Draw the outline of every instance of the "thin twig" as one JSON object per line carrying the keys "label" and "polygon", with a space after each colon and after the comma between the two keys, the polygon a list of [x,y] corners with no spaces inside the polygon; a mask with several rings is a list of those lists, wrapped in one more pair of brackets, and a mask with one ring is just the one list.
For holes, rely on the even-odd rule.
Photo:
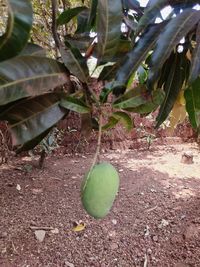
{"label": "thin twig", "polygon": [[156,209],[158,206],[157,205],[153,207],[144,211],[145,212],[150,212]]}
{"label": "thin twig", "polygon": [[86,188],[88,178],[89,178],[94,166],[95,166],[96,162],[100,163],[100,150],[101,144],[102,128],[102,113],[100,107],[99,110],[99,127],[98,138],[96,152],[94,156],[94,158],[92,164],[88,173],[87,178],[86,180],[82,191],[84,192],[85,186]]}
{"label": "thin twig", "polygon": [[87,100],[90,105],[92,104],[91,97],[92,96],[97,106],[99,107],[100,104],[99,103],[98,98],[94,91],[89,87],[87,83],[84,83],[83,86],[83,88],[82,88],[85,94]]}
{"label": "thin twig", "polygon": [[98,138],[96,152],[94,156],[93,166],[95,165],[98,160],[99,163],[100,159],[100,149],[101,145],[102,129],[102,113],[100,109],[99,120],[99,129]]}
{"label": "thin twig", "polygon": [[60,47],[60,41],[57,31],[57,24],[56,20],[57,8],[57,0],[51,0],[52,6],[52,32],[55,43],[57,48],[59,49]]}
{"label": "thin twig", "polygon": [[30,229],[33,230],[45,230],[48,231],[56,229],[52,227],[38,226],[30,226]]}
{"label": "thin twig", "polygon": [[148,265],[148,261],[147,254],[145,254],[145,258],[143,267],[147,267]]}

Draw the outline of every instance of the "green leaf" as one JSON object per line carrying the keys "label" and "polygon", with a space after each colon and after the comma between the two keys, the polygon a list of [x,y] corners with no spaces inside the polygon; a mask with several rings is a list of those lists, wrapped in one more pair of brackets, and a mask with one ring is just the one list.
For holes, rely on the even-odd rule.
{"label": "green leaf", "polygon": [[[174,61],[176,57],[176,55],[173,51],[170,56],[167,59],[163,65],[161,70],[160,73],[157,84],[157,88],[163,88],[163,86],[166,82],[169,74],[169,66],[172,66]],[[154,82],[154,80],[150,80],[150,77],[147,82],[148,88],[153,88],[155,80]]]}
{"label": "green leaf", "polygon": [[88,20],[87,30],[90,31],[91,29],[94,25],[96,20],[96,16],[97,10],[98,0],[92,0],[90,11],[90,14]]}
{"label": "green leaf", "polygon": [[138,24],[133,20],[135,19],[131,19],[128,17],[124,17],[123,20],[124,22],[127,26],[128,27],[134,32],[136,31],[137,27]]}
{"label": "green leaf", "polygon": [[88,22],[90,14],[90,13],[89,9],[87,9],[83,11],[77,16],[77,29],[75,33],[78,34],[79,34],[83,33],[88,32]]}
{"label": "green leaf", "polygon": [[77,48],[71,47],[67,49],[60,47],[60,50],[61,56],[65,65],[71,73],[75,76],[80,80],[86,84],[89,76],[89,72],[87,64],[85,59]]}
{"label": "green leaf", "polygon": [[124,10],[125,9],[129,9],[134,10],[140,15],[144,14],[143,13],[143,10],[140,6],[139,1],[135,0],[122,0]]}
{"label": "green leaf", "polygon": [[[118,62],[122,61],[123,58],[126,53],[130,52],[132,48],[132,44],[130,40],[126,40],[120,39],[118,45],[116,49],[115,55],[113,57],[113,61]],[[118,64],[119,66],[119,63]]]}
{"label": "green leaf", "polygon": [[110,88],[106,88],[104,87],[101,92],[99,98],[100,98],[100,102],[103,103],[107,102],[107,99],[109,95],[112,91],[112,89]]}
{"label": "green leaf", "polygon": [[38,136],[37,136],[31,140],[25,143],[18,148],[17,147],[16,153],[18,154],[24,151],[28,151],[32,149],[36,146],[46,137],[53,127],[52,127],[48,129]]}
{"label": "green leaf", "polygon": [[130,116],[126,113],[121,111],[119,111],[112,113],[113,114],[109,117],[108,121],[109,122],[102,127],[103,130],[107,130],[112,128],[116,126],[117,123],[122,123],[127,130],[128,131],[130,131],[133,127],[133,122]]}
{"label": "green leaf", "polygon": [[147,26],[151,23],[153,23],[157,16],[158,18],[160,14],[160,10],[166,6],[167,4],[168,6],[168,0],[158,0],[153,2],[155,3],[151,5],[146,8],[144,14],[139,21],[137,29],[137,33],[138,33],[146,29]]}
{"label": "green leaf", "polygon": [[113,59],[111,58],[115,55],[120,39],[121,32],[122,14],[122,5],[121,1],[111,0],[98,0],[97,17],[97,31],[98,41],[97,45],[98,51],[98,56],[99,62],[108,61]]}
{"label": "green leaf", "polygon": [[28,55],[35,56],[44,57],[46,56],[46,52],[44,48],[40,47],[41,46],[32,43],[28,43],[22,51],[21,50],[20,56],[24,55]]}
{"label": "green leaf", "polygon": [[153,76],[157,76],[159,71],[162,67],[164,63],[171,53],[174,48],[180,41],[194,26],[200,19],[200,11],[195,10],[191,9],[187,9],[184,11],[176,17],[171,20],[165,28],[159,38],[157,42],[157,46],[152,56],[152,66],[153,66],[149,74],[151,80]]}
{"label": "green leaf", "polygon": [[58,26],[61,25],[67,24],[71,19],[75,17],[81,12],[87,9],[87,7],[83,6],[78,6],[80,7],[71,8],[70,10],[70,8],[66,10],[60,14],[57,20],[57,24]]}
{"label": "green leaf", "polygon": [[86,51],[89,47],[91,44],[93,40],[93,38],[92,38],[87,34],[74,34],[73,36],[69,35],[68,34],[65,38],[66,42],[70,44],[71,47],[75,47],[79,49],[81,51],[86,52]]}
{"label": "green leaf", "polygon": [[121,111],[116,111],[118,112],[115,112],[111,115],[116,119],[118,119],[120,123],[122,123],[127,130],[128,131],[132,130],[133,126],[133,122],[131,118],[131,116],[126,113]]}
{"label": "green leaf", "polygon": [[189,83],[191,83],[195,81],[199,75],[200,73],[200,22],[197,27],[196,34],[196,46],[192,54],[191,68],[190,72]]}
{"label": "green leaf", "polygon": [[129,90],[129,91],[119,98],[113,103],[113,107],[116,108],[124,109],[129,108],[134,108],[146,103],[146,98],[145,93],[146,91],[144,86],[139,86],[137,87]]}
{"label": "green leaf", "polygon": [[156,110],[161,103],[163,102],[165,95],[163,91],[159,89],[154,91],[153,90],[152,96],[150,96],[146,103],[134,108],[127,108],[126,111],[136,113],[143,114],[147,114],[152,112]]}
{"label": "green leaf", "polygon": [[180,91],[182,88],[185,79],[185,75],[183,65],[183,57],[182,55],[177,53],[174,60],[173,65],[171,65],[166,83],[164,84],[165,98],[160,108],[159,113],[156,119],[157,121],[156,127],[159,127],[162,123],[168,116],[171,111]]}
{"label": "green leaf", "polygon": [[133,50],[128,53],[125,57],[124,62],[117,72],[116,79],[117,81],[123,83],[121,84],[126,84],[127,81],[130,77],[137,69],[145,58],[150,50],[153,48],[156,42],[159,35],[163,29],[163,26],[167,24],[167,22],[163,22],[163,23],[153,25],[149,28],[147,30],[140,38]]}
{"label": "green leaf", "polygon": [[10,58],[14,57],[20,53],[26,44],[29,38],[30,31],[32,27],[32,9],[30,1],[24,0],[17,1],[11,0],[7,0],[8,6],[8,23],[7,28],[5,34],[0,37],[0,61],[6,60]]}
{"label": "green leaf", "polygon": [[79,99],[75,98],[71,96],[67,96],[69,97],[63,98],[61,99],[60,106],[66,109],[70,109],[69,110],[77,112],[82,114],[87,113],[88,113],[92,110],[89,109],[91,108],[87,106],[84,102]]}
{"label": "green leaf", "polygon": [[145,83],[148,76],[147,72],[142,65],[140,65],[137,71],[138,79],[140,84],[144,84]]}
{"label": "green leaf", "polygon": [[111,116],[110,118],[109,116],[108,123],[103,126],[102,129],[104,131],[112,128],[116,126],[119,121],[119,119],[117,119]]}
{"label": "green leaf", "polygon": [[65,67],[61,64],[54,60],[42,57],[24,56],[19,56],[17,57],[0,63],[0,106],[17,100],[23,98],[30,96],[34,96],[42,94],[47,92],[51,89],[64,84],[68,82],[69,79],[66,73]]}
{"label": "green leaf", "polygon": [[8,121],[11,132],[13,144],[15,146],[22,145],[36,138],[56,124],[59,120],[63,118],[66,112],[65,110],[60,108],[59,105],[60,99],[59,95],[54,93],[50,93],[32,98],[26,99],[8,109],[1,114],[1,118]]}
{"label": "green leaf", "polygon": [[103,68],[98,78],[99,81],[109,81],[113,80],[116,74],[118,67],[118,65],[116,64],[112,65],[108,65],[104,67]]}
{"label": "green leaf", "polygon": [[189,117],[192,127],[199,130],[200,128],[200,78],[197,78],[193,84],[191,84],[191,86],[185,90],[185,94],[186,106],[187,113],[189,114]]}

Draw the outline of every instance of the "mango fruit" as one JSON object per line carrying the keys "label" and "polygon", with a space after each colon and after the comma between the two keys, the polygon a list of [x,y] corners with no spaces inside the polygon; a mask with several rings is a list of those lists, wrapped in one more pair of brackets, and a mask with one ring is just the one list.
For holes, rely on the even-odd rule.
{"label": "mango fruit", "polygon": [[117,171],[111,164],[104,162],[106,163],[100,163],[95,165],[84,177],[81,188],[81,198],[84,209],[86,210],[88,214],[97,219],[105,217],[109,212],[112,206],[119,188],[119,176]]}

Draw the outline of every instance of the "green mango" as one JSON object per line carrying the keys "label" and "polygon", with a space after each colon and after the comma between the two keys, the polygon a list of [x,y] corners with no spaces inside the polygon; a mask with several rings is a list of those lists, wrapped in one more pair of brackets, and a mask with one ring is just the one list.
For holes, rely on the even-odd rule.
{"label": "green mango", "polygon": [[101,163],[95,165],[84,177],[81,190],[81,198],[83,206],[89,215],[97,219],[105,217],[109,212],[112,206],[119,188],[119,176],[117,171],[111,164],[107,163]]}

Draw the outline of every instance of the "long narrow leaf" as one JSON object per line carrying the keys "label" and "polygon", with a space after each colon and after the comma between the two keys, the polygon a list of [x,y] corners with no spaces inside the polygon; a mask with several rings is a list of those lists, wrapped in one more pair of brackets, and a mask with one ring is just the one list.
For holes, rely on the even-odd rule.
{"label": "long narrow leaf", "polygon": [[192,127],[199,130],[200,128],[200,89],[199,91],[200,85],[200,78],[197,78],[195,81],[185,92],[186,108],[187,112],[189,115],[189,117]]}
{"label": "long narrow leaf", "polygon": [[119,121],[119,119],[117,119],[112,116],[110,118],[109,116],[108,122],[104,125],[103,125],[102,129],[103,131],[114,128],[117,124]]}
{"label": "long narrow leaf", "polygon": [[90,108],[82,101],[78,99],[71,96],[67,96],[69,97],[63,98],[61,99],[60,106],[66,109],[70,109],[69,110],[77,112],[82,114],[87,113],[91,112],[90,111]]}
{"label": "long narrow leaf", "polygon": [[200,23],[199,23],[197,28],[196,35],[196,46],[192,55],[191,68],[190,74],[189,83],[191,83],[196,80],[200,73]]}
{"label": "long narrow leaf", "polygon": [[157,42],[157,46],[152,56],[152,66],[153,66],[150,73],[150,78],[157,75],[157,74],[162,67],[162,66],[171,53],[174,48],[180,41],[194,26],[200,19],[200,11],[195,10],[191,9],[187,9],[180,14],[176,17],[171,20],[165,28],[163,32],[160,36]]}
{"label": "long narrow leaf", "polygon": [[23,151],[27,151],[32,149],[36,146],[46,137],[53,127],[52,127],[48,129],[38,136],[37,136],[31,140],[25,143],[19,147],[17,148],[16,153],[18,154],[22,152]]}
{"label": "long narrow leaf", "polygon": [[116,80],[122,84],[126,84],[126,83],[129,78],[137,69],[141,63],[146,57],[148,53],[154,46],[156,42],[159,35],[163,29],[163,28],[167,23],[168,22],[164,22],[162,23],[153,25],[141,36],[138,42],[131,52],[128,53],[124,60],[124,64],[120,67],[117,73]]}
{"label": "long narrow leaf", "polygon": [[86,84],[89,76],[89,72],[88,67],[86,63],[86,59],[85,59],[77,48],[69,47],[71,48],[65,49],[61,47],[60,48],[61,56],[65,65],[72,74],[74,75],[83,82]]}
{"label": "long narrow leaf", "polygon": [[0,61],[2,61],[10,58],[15,56],[20,53],[26,44],[29,38],[30,31],[32,27],[32,8],[30,2],[31,1],[23,0],[17,1],[11,0],[7,0],[8,6],[8,13],[9,18],[8,19],[8,23],[6,31],[4,35],[0,37]]}
{"label": "long narrow leaf", "polygon": [[145,88],[139,86],[135,88],[134,88],[131,90],[130,90],[122,96],[116,100],[113,104],[113,107],[116,108],[125,109],[130,108],[134,108],[146,103],[147,99],[146,101],[145,92]]}
{"label": "long narrow leaf", "polygon": [[81,12],[87,9],[87,7],[81,6],[80,7],[76,7],[74,8],[68,9],[62,12],[59,16],[57,20],[57,24],[58,26],[60,25],[67,24],[71,19],[75,17]]}
{"label": "long narrow leaf", "polygon": [[89,14],[87,29],[88,31],[91,30],[92,27],[94,26],[96,19],[97,10],[98,0],[92,0],[90,11],[90,16]]}
{"label": "long narrow leaf", "polygon": [[66,73],[65,67],[61,64],[54,60],[42,57],[24,56],[20,56],[0,63],[0,106],[4,105],[22,98],[39,95],[47,92],[51,89],[64,84],[68,82],[69,79]]}
{"label": "long narrow leaf", "polygon": [[45,49],[40,46],[33,43],[28,43],[22,51],[21,50],[20,56],[22,55],[26,55],[37,56],[44,57],[46,56],[46,52]]}
{"label": "long narrow leaf", "polygon": [[137,107],[133,108],[127,108],[126,110],[130,112],[141,114],[147,114],[152,112],[156,110],[161,103],[163,102],[165,95],[163,91],[158,89],[159,90],[155,90],[149,98],[148,100],[147,98],[147,102]]}
{"label": "long narrow leaf", "polygon": [[145,11],[144,14],[139,21],[137,29],[137,33],[144,31],[149,24],[150,23],[154,22],[155,18],[159,16],[160,12],[161,9],[167,5],[168,5],[168,0],[155,0],[153,4],[148,6]]}
{"label": "long narrow leaf", "polygon": [[117,111],[112,114],[112,115],[114,118],[119,120],[119,122],[121,122],[127,130],[128,131],[132,130],[133,126],[133,122],[131,116],[126,113],[122,111]]}
{"label": "long narrow leaf", "polygon": [[78,14],[77,19],[77,29],[75,33],[78,34],[79,34],[83,33],[88,32],[88,22],[90,14],[90,10],[89,9],[85,9],[87,10],[84,10],[80,13]]}
{"label": "long narrow leaf", "polygon": [[171,111],[180,91],[182,88],[185,79],[184,75],[183,60],[182,55],[178,54],[176,54],[176,56],[172,66],[171,65],[170,69],[166,83],[164,84],[165,98],[160,108],[159,113],[156,119],[157,123],[156,127],[159,127],[162,123],[168,116]]}
{"label": "long narrow leaf", "polygon": [[111,0],[98,0],[97,17],[97,23],[98,45],[98,50],[99,62],[103,61],[112,60],[112,56],[115,54],[120,38],[121,33],[122,13],[122,5],[121,1]]}
{"label": "long narrow leaf", "polygon": [[57,123],[61,119],[62,119],[66,112],[66,110],[60,108],[59,105],[60,99],[59,95],[53,93],[47,94],[26,100],[15,105],[0,115],[3,119],[8,121],[11,132],[13,144],[15,146],[22,145],[35,138],[39,136]]}
{"label": "long narrow leaf", "polygon": [[109,118],[107,123],[102,127],[103,130],[107,130],[112,128],[116,126],[117,123],[121,123],[126,129],[128,131],[130,131],[133,127],[133,122],[130,116],[126,113],[121,111],[116,111],[118,112],[113,112]]}

